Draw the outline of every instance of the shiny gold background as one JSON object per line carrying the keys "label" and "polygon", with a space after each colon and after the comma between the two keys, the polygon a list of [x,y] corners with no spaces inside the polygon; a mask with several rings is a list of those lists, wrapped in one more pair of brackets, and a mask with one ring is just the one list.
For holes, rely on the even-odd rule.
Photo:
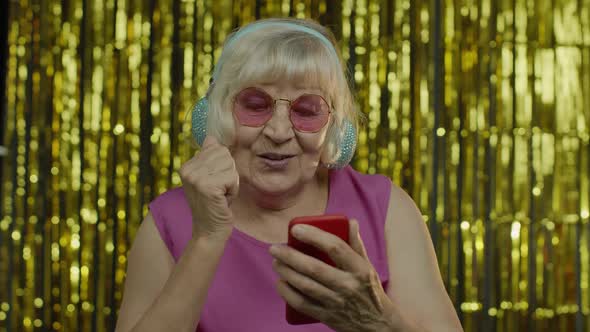
{"label": "shiny gold background", "polygon": [[0,331],[62,330],[67,331],[112,331],[121,298],[127,251],[150,200],[168,188],[181,185],[177,170],[195,151],[189,143],[190,122],[186,120],[192,104],[206,91],[211,70],[227,32],[258,17],[291,16],[315,18],[334,29],[353,75],[360,105],[368,117],[353,164],[359,171],[386,174],[412,194],[424,214],[435,243],[444,280],[467,331],[588,331],[590,327],[589,257],[590,91],[590,0],[514,0],[410,1],[346,0],[257,1],[11,0],[8,37],[7,110],[3,141],[10,153],[3,160],[0,218]]}

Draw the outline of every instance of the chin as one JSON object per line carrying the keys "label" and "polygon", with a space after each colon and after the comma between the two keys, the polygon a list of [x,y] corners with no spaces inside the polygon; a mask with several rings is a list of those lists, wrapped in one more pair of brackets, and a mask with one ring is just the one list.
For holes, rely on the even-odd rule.
{"label": "chin", "polygon": [[[253,163],[250,163],[250,167],[238,171],[242,180],[257,190],[269,196],[279,196],[297,188],[303,185],[313,179],[318,166],[314,167],[309,161],[304,162],[297,158],[293,160],[285,167],[273,167],[264,162],[261,162],[260,158],[256,158]],[[307,165],[308,169],[305,169],[304,165]]]}
{"label": "chin", "polygon": [[255,180],[253,184],[257,189],[269,195],[279,195],[284,193],[294,188],[300,183],[299,174],[294,174],[290,172],[284,173],[279,173],[266,172],[257,175]]}

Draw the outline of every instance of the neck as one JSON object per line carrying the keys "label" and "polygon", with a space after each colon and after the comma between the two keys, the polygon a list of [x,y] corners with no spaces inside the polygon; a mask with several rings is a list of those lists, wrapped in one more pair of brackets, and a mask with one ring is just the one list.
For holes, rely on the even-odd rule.
{"label": "neck", "polygon": [[237,198],[232,204],[232,209],[235,216],[241,216],[239,219],[249,220],[258,223],[270,222],[279,218],[283,220],[289,220],[296,216],[305,215],[312,213],[323,213],[327,203],[326,199],[329,183],[327,170],[318,170],[317,174],[311,181],[302,184],[284,192],[276,193],[269,193],[261,191],[253,187],[246,183],[240,185],[240,190]]}

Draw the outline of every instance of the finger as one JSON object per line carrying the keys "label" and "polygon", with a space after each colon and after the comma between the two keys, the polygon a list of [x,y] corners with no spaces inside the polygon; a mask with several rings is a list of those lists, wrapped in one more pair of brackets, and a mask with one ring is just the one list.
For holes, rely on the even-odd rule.
{"label": "finger", "polygon": [[356,271],[363,266],[359,260],[364,260],[364,258],[355,252],[350,245],[337,236],[313,226],[300,224],[293,227],[291,231],[294,237],[302,242],[309,244],[326,253],[331,258],[338,268],[348,271]]}
{"label": "finger", "polygon": [[226,193],[225,195],[228,202],[228,205],[232,203],[233,199],[234,199],[238,196],[239,188],[239,176],[235,168],[232,170],[230,170],[228,175],[229,177],[229,181],[227,186],[226,187]]}
{"label": "finger", "polygon": [[207,181],[213,179],[223,172],[230,170],[234,170],[235,168],[234,162],[232,158],[227,158],[216,151],[211,150],[204,156],[197,156],[190,159],[182,165],[179,171],[181,177],[189,177],[193,176],[202,179],[201,181]]}
{"label": "finger", "polygon": [[[231,159],[228,149],[223,146],[217,143],[216,138],[212,138],[208,140],[207,146],[203,145],[199,151],[196,151],[194,155],[182,165],[182,168],[188,168],[192,169],[196,168],[200,168],[204,165],[218,165],[216,161],[220,156],[229,155]],[[213,136],[207,136],[206,141],[207,138]]]}
{"label": "finger", "polygon": [[338,269],[314,257],[309,256],[295,249],[282,245],[276,245],[271,247],[270,252],[273,257],[282,263],[320,283],[326,287],[332,289],[337,289],[343,287],[342,282],[346,280],[349,276],[347,272]]}
{"label": "finger", "polygon": [[309,298],[299,292],[291,286],[284,280],[279,280],[276,285],[276,289],[280,296],[294,309],[301,313],[305,314],[309,316],[317,319],[321,321],[323,317],[321,316],[322,311],[322,307]]}
{"label": "finger", "polygon": [[201,185],[205,188],[215,188],[215,191],[210,193],[220,194],[225,196],[229,195],[233,195],[237,194],[239,185],[239,176],[235,170],[228,168],[224,170],[217,170],[210,175],[202,177],[201,181]]}
{"label": "finger", "polygon": [[277,272],[281,279],[287,282],[291,286],[306,296],[320,303],[325,306],[341,306],[344,304],[344,300],[335,292],[313,279],[293,269],[289,266],[275,259],[273,262],[273,269]]}
{"label": "finger", "polygon": [[192,158],[182,167],[187,167],[191,169],[198,170],[205,176],[214,176],[218,173],[230,169],[235,170],[235,161],[227,148],[221,145],[210,145],[206,151],[202,151],[201,155],[198,155]]}
{"label": "finger", "polygon": [[200,161],[204,167],[212,170],[219,171],[224,171],[230,169],[235,169],[235,161],[233,157],[225,147],[220,146],[220,148],[215,149],[208,152],[206,156],[204,156],[202,161]]}
{"label": "finger", "polygon": [[369,261],[368,255],[360,234],[360,229],[358,221],[354,219],[349,219],[349,240],[351,248],[360,255]]}
{"label": "finger", "polygon": [[213,136],[211,135],[207,135],[204,140],[203,142],[202,149],[215,145],[219,145],[219,143],[217,139]]}
{"label": "finger", "polygon": [[210,176],[215,177],[227,177],[228,181],[225,182],[224,191],[229,200],[237,196],[239,189],[239,175],[236,168],[235,161],[227,149],[219,149],[224,151],[219,151],[215,157],[208,163],[211,165],[217,165],[215,172]]}

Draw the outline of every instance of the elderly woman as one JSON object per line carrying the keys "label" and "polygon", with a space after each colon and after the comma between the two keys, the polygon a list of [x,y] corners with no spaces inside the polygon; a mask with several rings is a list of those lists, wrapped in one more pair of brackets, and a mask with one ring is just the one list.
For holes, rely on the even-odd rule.
{"label": "elderly woman", "polygon": [[[162,194],[150,204],[150,211],[141,224],[129,254],[124,295],[116,331],[189,331],[218,332],[251,331],[461,331],[461,326],[442,282],[430,238],[419,211],[407,194],[384,176],[360,174],[347,165],[353,155],[356,139],[357,111],[333,36],[327,29],[309,20],[269,19],[247,24],[229,37],[215,69],[207,95],[199,101],[193,112],[193,135],[201,145],[200,151],[179,169],[183,186]],[[287,246],[288,224],[294,217],[342,213],[350,219],[350,239],[348,244],[337,237],[314,227],[298,226],[291,230],[295,238],[328,253],[335,267]],[[321,323],[291,326],[285,319],[285,303]]]}

